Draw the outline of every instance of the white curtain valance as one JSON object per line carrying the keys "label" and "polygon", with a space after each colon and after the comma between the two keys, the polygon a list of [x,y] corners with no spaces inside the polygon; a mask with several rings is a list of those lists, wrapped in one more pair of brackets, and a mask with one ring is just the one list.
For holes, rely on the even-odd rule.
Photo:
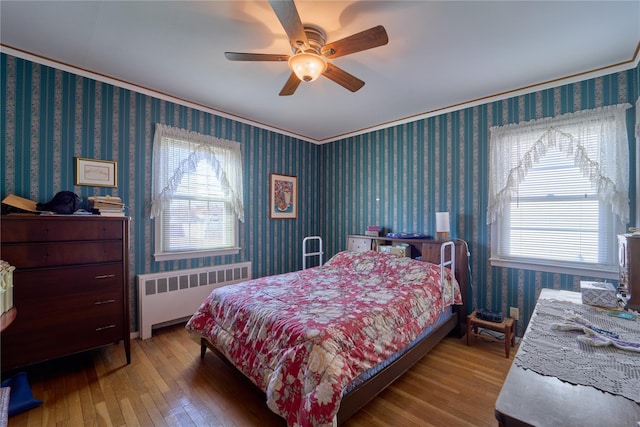
{"label": "white curtain valance", "polygon": [[[213,168],[220,183],[225,190],[229,192],[233,210],[239,220],[244,222],[242,162],[241,148],[239,143],[218,138],[160,124],[156,124],[153,146],[153,176],[151,218],[159,216],[169,203],[185,173],[195,172],[198,162],[204,160]],[[170,166],[168,151],[170,146],[177,143],[188,144],[190,152],[175,166]]]}
{"label": "white curtain valance", "polygon": [[[609,205],[614,213],[626,224],[629,219],[629,152],[626,122],[626,110],[631,106],[629,103],[566,114],[552,118],[546,118],[520,123],[490,128],[490,138],[489,189],[487,215],[487,225],[496,221],[517,193],[518,184],[522,183],[527,173],[551,147],[556,147],[561,151],[574,157],[574,163],[591,182],[596,186],[600,200]],[[597,144],[584,144],[587,135],[597,135]]]}

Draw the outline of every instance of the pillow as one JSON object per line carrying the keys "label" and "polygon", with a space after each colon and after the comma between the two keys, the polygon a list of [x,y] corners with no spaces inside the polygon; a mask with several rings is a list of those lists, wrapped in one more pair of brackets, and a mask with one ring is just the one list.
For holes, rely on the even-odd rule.
{"label": "pillow", "polygon": [[10,395],[8,413],[9,417],[33,408],[43,403],[41,400],[34,399],[25,372],[21,372],[1,382],[1,387],[10,387]]}

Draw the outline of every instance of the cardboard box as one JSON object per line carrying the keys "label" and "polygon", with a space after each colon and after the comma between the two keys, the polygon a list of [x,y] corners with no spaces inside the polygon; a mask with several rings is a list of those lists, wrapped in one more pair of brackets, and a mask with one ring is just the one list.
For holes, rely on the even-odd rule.
{"label": "cardboard box", "polygon": [[406,245],[407,246],[399,246],[381,245],[379,248],[379,252],[392,254],[405,257],[409,257],[410,255],[410,246]]}
{"label": "cardboard box", "polygon": [[581,281],[580,284],[582,299],[582,303],[601,307],[614,308],[618,307],[618,302],[617,291],[612,283],[587,281]]}

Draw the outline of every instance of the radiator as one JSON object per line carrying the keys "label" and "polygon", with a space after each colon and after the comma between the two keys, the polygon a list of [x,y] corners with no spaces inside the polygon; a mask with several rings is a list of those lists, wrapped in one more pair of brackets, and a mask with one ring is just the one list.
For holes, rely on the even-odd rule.
{"label": "radiator", "polygon": [[250,279],[251,262],[244,262],[235,264],[217,265],[203,268],[171,271],[141,275],[137,275],[139,302],[139,332],[141,340],[152,337],[152,327],[157,326],[165,326],[183,321],[191,316],[213,289]]}

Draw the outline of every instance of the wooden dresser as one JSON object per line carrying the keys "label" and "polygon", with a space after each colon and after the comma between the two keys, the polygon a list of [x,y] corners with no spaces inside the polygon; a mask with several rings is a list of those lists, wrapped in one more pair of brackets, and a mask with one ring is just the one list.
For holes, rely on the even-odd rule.
{"label": "wooden dresser", "polygon": [[123,341],[127,363],[130,363],[130,344],[128,274],[129,219],[124,217],[7,215],[0,217],[0,257],[14,266],[14,304],[18,314],[12,325],[1,334],[1,366],[3,371]]}

